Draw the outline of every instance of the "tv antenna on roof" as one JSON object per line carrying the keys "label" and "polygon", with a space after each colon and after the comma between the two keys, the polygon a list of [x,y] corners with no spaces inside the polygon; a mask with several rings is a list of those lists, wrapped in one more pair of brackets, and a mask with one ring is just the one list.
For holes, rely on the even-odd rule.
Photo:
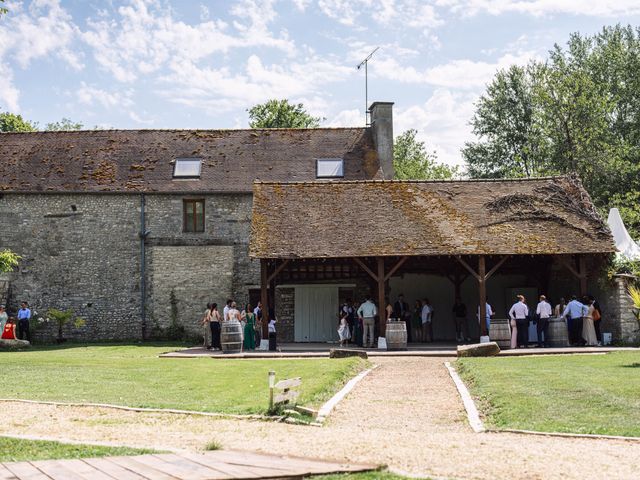
{"label": "tv antenna on roof", "polygon": [[381,47],[377,47],[357,66],[357,70],[360,70],[363,65],[365,69],[365,121],[366,125],[369,125],[368,116],[369,113],[368,108],[368,61],[372,58],[373,54]]}

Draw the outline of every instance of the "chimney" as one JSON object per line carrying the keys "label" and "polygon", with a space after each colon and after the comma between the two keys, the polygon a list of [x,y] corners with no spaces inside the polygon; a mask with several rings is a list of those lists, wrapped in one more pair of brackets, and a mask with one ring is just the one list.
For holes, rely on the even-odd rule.
{"label": "chimney", "polygon": [[394,175],[393,162],[393,144],[394,140],[393,133],[393,114],[392,112],[393,102],[373,102],[370,107],[370,116],[374,145],[378,155],[379,162],[383,175],[383,179],[393,179]]}

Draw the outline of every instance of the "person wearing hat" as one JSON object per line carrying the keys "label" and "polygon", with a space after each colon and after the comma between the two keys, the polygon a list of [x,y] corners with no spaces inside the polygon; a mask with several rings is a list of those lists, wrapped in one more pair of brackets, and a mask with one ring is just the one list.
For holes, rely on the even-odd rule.
{"label": "person wearing hat", "polygon": [[8,315],[7,313],[4,305],[0,305],[0,332],[4,330],[4,327],[8,319]]}
{"label": "person wearing hat", "polygon": [[[540,301],[536,307],[537,323],[536,327],[537,335],[537,346],[541,348],[548,346],[548,333],[549,319],[552,314],[552,307],[546,300],[545,294],[539,297]],[[543,341],[541,335],[543,335]]]}

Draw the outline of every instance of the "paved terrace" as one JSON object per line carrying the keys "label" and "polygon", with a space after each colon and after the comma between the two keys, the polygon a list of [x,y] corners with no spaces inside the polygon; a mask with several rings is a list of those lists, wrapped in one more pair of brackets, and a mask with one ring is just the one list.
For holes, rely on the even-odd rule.
{"label": "paved terrace", "polygon": [[[193,347],[165,353],[159,356],[167,358],[186,358],[201,357],[224,358],[328,358],[331,349],[339,349],[346,348],[367,352],[369,357],[453,357],[457,355],[456,345],[451,343],[409,344],[407,351],[389,351],[382,349],[374,349],[354,347],[341,347],[337,344],[327,343],[286,343],[278,346],[279,350],[275,352],[263,351],[249,351],[236,354],[225,354],[219,351],[208,350],[200,346]],[[606,353],[616,351],[640,351],[638,348],[624,347],[578,347],[556,348],[542,348],[532,347],[527,349],[502,350],[499,355],[507,356],[565,354]]]}

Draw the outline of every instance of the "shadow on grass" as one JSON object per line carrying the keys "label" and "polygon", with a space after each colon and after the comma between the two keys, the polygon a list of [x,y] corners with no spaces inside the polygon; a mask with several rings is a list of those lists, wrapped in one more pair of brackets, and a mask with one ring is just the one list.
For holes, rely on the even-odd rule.
{"label": "shadow on grass", "polygon": [[624,368],[640,368],[640,363],[636,362],[633,363],[624,365],[621,366]]}

